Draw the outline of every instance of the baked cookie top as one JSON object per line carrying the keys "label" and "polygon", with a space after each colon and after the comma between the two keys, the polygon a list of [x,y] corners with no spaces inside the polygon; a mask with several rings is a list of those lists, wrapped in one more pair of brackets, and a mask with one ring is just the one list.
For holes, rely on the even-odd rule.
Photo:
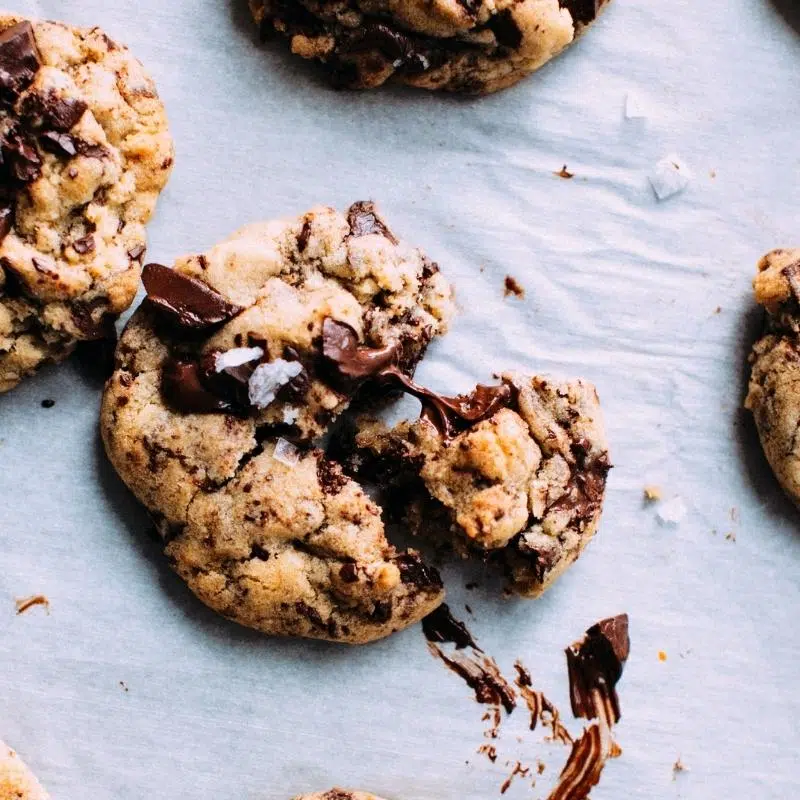
{"label": "baked cookie top", "polygon": [[506,88],[543,65],[574,41],[607,5],[606,0],[280,0],[250,0],[251,11],[265,36],[275,31],[289,39],[292,52],[305,58],[318,60],[325,65],[335,85],[348,88],[372,88],[392,80],[424,88],[483,94]]}
{"label": "baked cookie top", "polygon": [[[379,507],[314,445],[373,373],[391,363],[401,374],[410,375],[431,339],[445,330],[452,306],[450,291],[436,266],[419,251],[400,242],[369,203],[356,203],[344,214],[319,207],[299,217],[248,226],[205,254],[180,259],[173,270],[150,264],[143,273],[149,296],[127,325],[118,345],[116,369],[103,394],[101,428],[107,452],[119,474],[157,521],[172,565],[204,603],[234,620],[265,632],[356,642],[377,639],[418,620],[440,603],[443,595],[438,573],[424,566],[415,554],[397,552],[386,540]],[[343,336],[361,342],[346,363],[336,359]]]}
{"label": "baked cookie top", "polygon": [[766,255],[759,263],[754,285],[755,299],[766,311],[765,331],[755,344],[750,357],[751,373],[745,406],[753,413],[762,446],[768,461],[783,488],[796,503],[800,503],[800,396],[798,389],[800,383],[800,248],[794,249],[778,249]]}
{"label": "baked cookie top", "polygon": [[0,392],[8,390],[44,362],[62,360],[78,341],[106,336],[113,319],[130,305],[136,295],[146,242],[144,229],[172,167],[173,149],[165,112],[152,81],[132,54],[97,28],[88,29],[0,14],[0,335]]}
{"label": "baked cookie top", "polygon": [[402,497],[404,518],[422,535],[450,540],[465,554],[484,554],[502,563],[509,577],[509,590],[531,598],[540,595],[575,561],[596,531],[601,513],[610,461],[596,388],[584,381],[561,382],[542,377],[506,372],[497,387],[479,387],[472,395],[443,399],[425,391],[422,417],[388,430],[380,423],[364,424],[355,439],[357,453],[348,463],[358,473],[381,475],[384,487]]}
{"label": "baked cookie top", "polygon": [[29,769],[19,757],[15,751],[0,741],[0,800],[48,800],[49,796]]}

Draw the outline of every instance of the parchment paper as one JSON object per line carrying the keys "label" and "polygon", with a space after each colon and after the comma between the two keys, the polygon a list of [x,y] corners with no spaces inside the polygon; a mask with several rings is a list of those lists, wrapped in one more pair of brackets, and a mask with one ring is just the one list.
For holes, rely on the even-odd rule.
{"label": "parchment paper", "polygon": [[[312,67],[288,56],[281,43],[259,46],[243,1],[84,0],[72,3],[8,1],[14,11],[102,27],[129,45],[154,75],[167,106],[177,147],[176,169],[150,228],[149,259],[167,263],[184,252],[199,252],[246,222],[367,198],[377,199],[394,230],[433,256],[457,288],[461,312],[450,334],[433,348],[418,375],[429,384],[453,394],[507,366],[590,378],[600,387],[614,463],[601,533],[575,567],[539,602],[503,600],[478,569],[455,563],[445,568],[450,605],[507,672],[519,656],[532,668],[535,682],[568,714],[565,647],[597,619],[625,610],[631,615],[632,655],[620,687],[623,719],[616,733],[625,754],[610,764],[592,798],[790,798],[798,795],[797,694],[800,521],[768,471],[743,404],[746,353],[761,324],[749,288],[756,260],[767,249],[799,243],[800,36],[768,0],[620,0],[579,45],[516,88],[484,100],[466,100],[401,90],[349,95],[330,91]],[[301,791],[341,785],[365,788],[395,800],[496,798],[515,760],[548,765],[536,788],[518,777],[505,798],[543,797],[567,757],[566,747],[542,742],[519,710],[502,725],[496,764],[477,754],[485,724],[468,688],[429,654],[419,627],[362,649],[263,637],[221,620],[196,601],[165,565],[143,514],[106,462],[96,433],[100,385],[73,362],[44,372],[0,400],[0,736],[15,747],[60,800],[247,798],[286,799]],[[684,194],[658,204],[646,174],[667,153],[678,153],[696,177]],[[664,527],[642,498],[646,483],[683,498],[689,512],[679,526]],[[52,606],[15,616],[14,598],[46,594]],[[629,91],[650,108],[647,120],[627,120],[623,110]],[[526,287],[525,300],[502,297],[506,273]],[[553,176],[566,163],[573,180]],[[672,775],[678,757],[688,770]],[[463,588],[478,574],[481,588]]]}

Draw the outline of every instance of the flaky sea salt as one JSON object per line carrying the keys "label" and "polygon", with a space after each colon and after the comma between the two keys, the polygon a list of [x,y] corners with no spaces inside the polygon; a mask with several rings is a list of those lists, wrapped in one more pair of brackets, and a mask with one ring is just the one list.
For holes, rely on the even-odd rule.
{"label": "flaky sea salt", "polygon": [[300,460],[300,452],[292,443],[285,439],[279,438],[276,442],[272,457],[288,466],[294,466],[298,464]]}
{"label": "flaky sea salt", "polygon": [[639,96],[632,92],[628,92],[625,103],[625,117],[628,119],[646,119],[648,115],[645,105]]}
{"label": "flaky sea salt", "polygon": [[215,372],[221,372],[225,369],[237,367],[261,358],[264,354],[263,348],[258,347],[238,347],[217,354],[215,360]]}
{"label": "flaky sea salt", "polygon": [[299,417],[300,413],[300,409],[288,406],[284,408],[282,416],[282,420],[285,424],[290,425],[294,424]]}
{"label": "flaky sea salt", "polygon": [[648,178],[657,197],[660,201],[665,200],[684,191],[691,181],[693,177],[691,170],[677,156],[669,155],[657,163]]}
{"label": "flaky sea salt", "polygon": [[656,514],[659,523],[666,526],[678,526],[683,520],[687,513],[687,508],[683,500],[680,496],[676,496],[659,504]]}
{"label": "flaky sea salt", "polygon": [[254,371],[249,381],[248,392],[250,404],[258,408],[266,408],[274,401],[278,391],[302,372],[303,368],[299,361],[287,361],[283,359],[276,359],[275,361],[259,365]]}

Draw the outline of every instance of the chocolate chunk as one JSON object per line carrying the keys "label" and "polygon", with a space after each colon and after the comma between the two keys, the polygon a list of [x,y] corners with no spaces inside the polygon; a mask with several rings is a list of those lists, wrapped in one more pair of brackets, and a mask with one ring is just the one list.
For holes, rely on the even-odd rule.
{"label": "chocolate chunk", "polygon": [[[587,630],[583,639],[566,649],[569,676],[571,705],[575,716],[594,720],[603,710],[609,719],[609,724],[618,722],[621,716],[618,697],[615,688],[621,677],[630,649],[627,613],[599,622]],[[598,707],[598,698],[602,705]]]}
{"label": "chocolate chunk", "polygon": [[80,238],[72,243],[73,248],[79,255],[84,255],[95,250],[95,244],[94,237],[90,234]]}
{"label": "chocolate chunk", "polygon": [[0,245],[10,232],[13,226],[14,220],[14,207],[10,204],[0,205]]}
{"label": "chocolate chunk", "polygon": [[88,107],[83,100],[72,98],[62,98],[52,90],[43,95],[31,93],[23,100],[19,114],[24,118],[29,128],[44,128],[59,132],[67,132],[80,120]]}
{"label": "chocolate chunk", "polygon": [[387,622],[391,619],[392,613],[392,605],[391,601],[376,601],[372,612],[370,615],[370,619],[376,622],[383,623]]}
{"label": "chocolate chunk", "polygon": [[323,323],[322,333],[323,341],[323,356],[334,365],[341,376],[352,379],[364,379],[376,375],[396,361],[398,353],[398,346],[393,344],[378,348],[359,346],[357,332],[349,325],[327,317]]}
{"label": "chocolate chunk", "polygon": [[0,150],[2,154],[3,163],[12,179],[22,183],[28,183],[40,178],[42,161],[34,145],[17,133],[11,133],[5,137]]}
{"label": "chocolate chunk", "polygon": [[453,617],[447,604],[443,604],[423,619],[422,624],[424,634],[429,641],[440,643],[449,642],[454,644],[457,650],[469,647],[480,650],[463,622],[458,621]]}
{"label": "chocolate chunk", "polygon": [[570,13],[573,19],[574,24],[586,25],[595,20],[601,8],[608,0],[559,0],[559,4],[561,8],[566,8]]}
{"label": "chocolate chunk", "polygon": [[35,40],[33,28],[30,22],[25,21],[11,27],[0,33],[0,95],[7,101],[11,101],[32,83],[41,65],[41,60]]}
{"label": "chocolate chunk", "polygon": [[348,563],[343,564],[339,571],[340,578],[346,583],[354,583],[358,581],[358,569],[355,563]]}
{"label": "chocolate chunk", "polygon": [[411,585],[421,588],[442,588],[443,584],[440,574],[436,569],[425,564],[416,553],[406,553],[397,557],[396,563],[400,571],[401,581],[405,584]]}
{"label": "chocolate chunk", "polygon": [[376,213],[374,203],[367,201],[361,201],[352,204],[348,211],[348,222],[353,236],[358,237],[374,234],[379,234],[390,240],[394,244],[399,244],[396,238]]}
{"label": "chocolate chunk", "polygon": [[63,157],[71,157],[77,155],[76,138],[68,134],[51,131],[42,133],[39,139],[40,146],[44,150]]}
{"label": "chocolate chunk", "polygon": [[144,244],[139,244],[129,249],[127,253],[130,259],[135,260],[139,260],[144,255],[146,248]]}
{"label": "chocolate chunk", "polygon": [[163,368],[161,389],[165,398],[172,407],[184,413],[205,413],[224,412],[230,410],[230,404],[207,389],[202,382],[200,366],[195,362],[186,361],[175,359],[168,359]]}
{"label": "chocolate chunk", "polygon": [[303,224],[301,231],[297,239],[297,246],[298,252],[303,253],[307,247],[311,231],[311,226],[309,218],[305,218]]}
{"label": "chocolate chunk", "polygon": [[182,327],[192,329],[204,329],[226,322],[241,313],[245,309],[230,302],[215,290],[203,282],[158,264],[149,264],[144,267],[142,276],[149,302],[154,306],[172,322]]}
{"label": "chocolate chunk", "polygon": [[304,617],[315,627],[325,629],[326,625],[318,611],[304,602],[305,601],[297,601],[295,605],[297,613]]}
{"label": "chocolate chunk", "polygon": [[522,34],[514,19],[512,11],[508,8],[494,15],[488,22],[487,26],[494,34],[497,41],[501,46],[513,49],[518,49],[522,42]]}

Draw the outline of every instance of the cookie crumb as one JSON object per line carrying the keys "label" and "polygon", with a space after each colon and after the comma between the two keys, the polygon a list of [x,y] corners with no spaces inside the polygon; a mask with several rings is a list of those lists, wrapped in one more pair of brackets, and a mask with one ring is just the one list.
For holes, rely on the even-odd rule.
{"label": "cookie crumb", "polygon": [[643,494],[644,492],[644,498],[648,503],[659,502],[662,498],[662,492],[659,486],[653,485],[644,486]]}
{"label": "cookie crumb", "polygon": [[566,163],[564,164],[561,170],[552,173],[557,177],[568,180],[572,179],[575,177],[574,173],[568,171]]}
{"label": "cookie crumb", "polygon": [[546,769],[546,765],[543,761],[539,760],[538,762],[537,760],[537,773],[538,775],[542,775],[545,771]]}
{"label": "cookie crumb", "polygon": [[715,179],[717,177],[717,173],[716,170],[712,169],[709,171],[709,175],[711,179]]}
{"label": "cookie crumb", "polygon": [[720,314],[722,310],[721,307],[722,306],[717,306],[713,312],[714,315],[716,315]]}
{"label": "cookie crumb", "polygon": [[673,776],[673,781],[676,780],[678,774],[687,771],[687,767],[683,763],[680,756],[679,756],[674,763],[672,768]]}
{"label": "cookie crumb", "polygon": [[727,541],[736,542],[736,537],[735,533],[731,532],[730,532],[725,535],[726,542]]}
{"label": "cookie crumb", "polygon": [[47,399],[43,399],[41,402],[41,407],[47,409],[54,407],[55,403],[55,400],[48,398]]}
{"label": "cookie crumb", "polygon": [[18,598],[15,602],[16,610],[16,614],[20,615],[24,613],[35,606],[44,606],[48,614],[50,613],[49,609],[50,605],[49,600],[44,594],[37,594],[24,598]]}
{"label": "cookie crumb", "polygon": [[664,650],[659,650],[658,653],[658,660],[663,663],[667,661],[667,654]]}
{"label": "cookie crumb", "polygon": [[119,685],[125,693],[129,692],[129,689],[127,685],[124,681],[119,681]]}
{"label": "cookie crumb", "polygon": [[656,515],[659,522],[665,526],[678,526],[683,520],[687,513],[687,509],[682,497],[676,496],[661,504]]}
{"label": "cookie crumb", "polygon": [[514,296],[520,299],[524,299],[525,295],[525,289],[512,275],[506,275],[504,282],[504,297]]}

